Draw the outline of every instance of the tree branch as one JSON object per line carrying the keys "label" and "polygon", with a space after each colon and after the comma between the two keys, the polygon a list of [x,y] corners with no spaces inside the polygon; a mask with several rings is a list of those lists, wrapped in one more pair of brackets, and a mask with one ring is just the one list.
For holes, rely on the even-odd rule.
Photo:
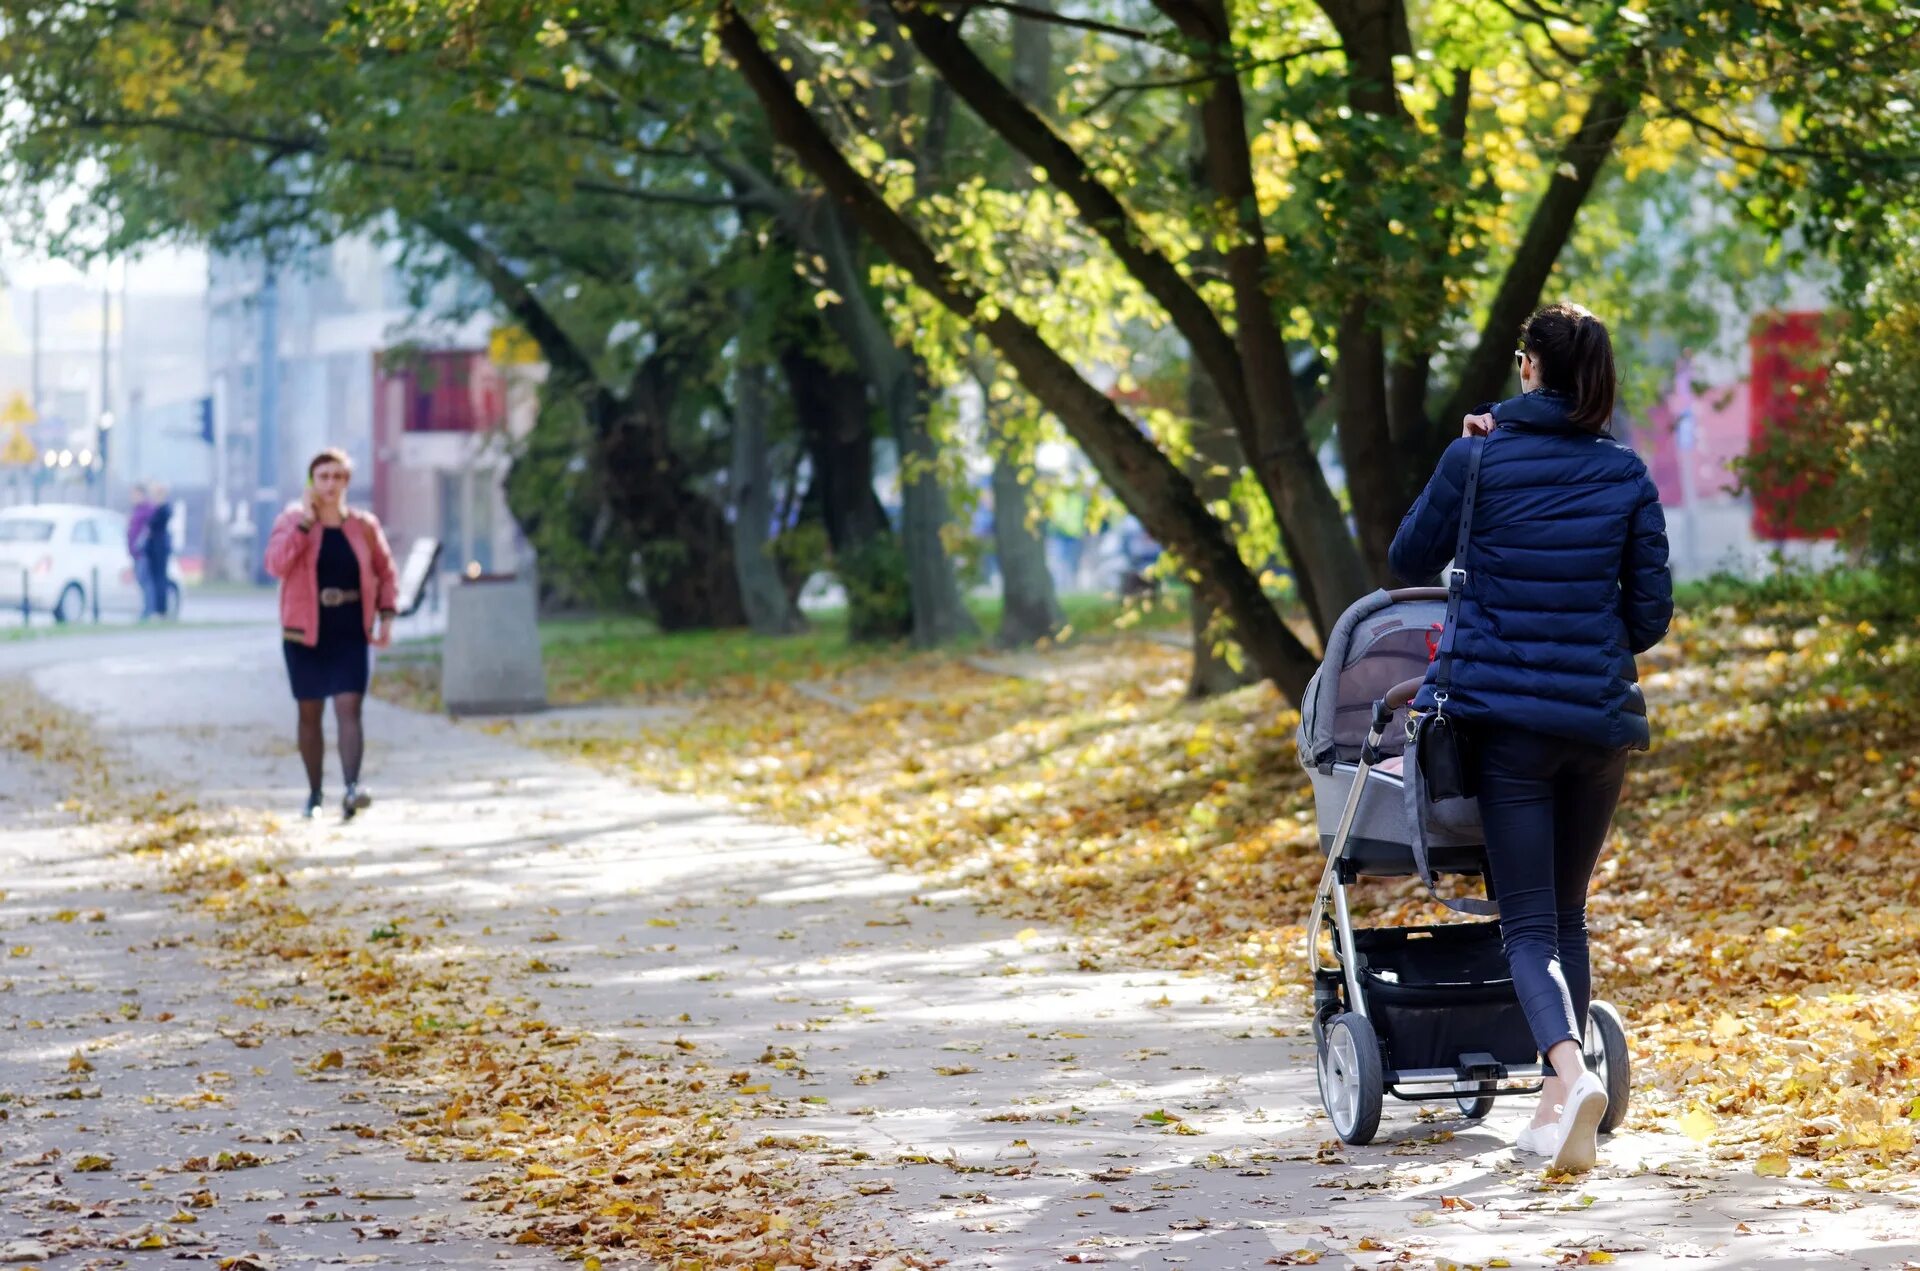
{"label": "tree branch", "polygon": [[1167,43],[1164,34],[1102,21],[1059,14],[1041,7],[1018,3],[1014,0],[936,0],[936,2],[961,9],[961,17],[976,8],[1002,11],[1035,21],[1158,45]]}
{"label": "tree branch", "polygon": [[[499,180],[498,169],[469,167],[447,162],[423,162],[408,153],[389,150],[340,150],[322,135],[283,135],[253,131],[230,125],[201,122],[177,117],[122,117],[84,115],[60,127],[101,132],[152,130],[259,147],[285,154],[304,154],[378,169],[472,179],[482,182]],[[582,191],[637,203],[711,210],[737,208],[740,201],[735,197],[646,189],[586,179],[573,179],[569,184]]]}
{"label": "tree branch", "polygon": [[1514,341],[1525,319],[1537,305],[1553,266],[1573,230],[1578,214],[1634,106],[1637,85],[1618,84],[1593,96],[1575,134],[1562,147],[1555,170],[1488,311],[1477,343],[1465,362],[1454,391],[1436,417],[1430,449],[1437,451],[1459,427],[1459,419],[1477,403],[1499,396],[1509,379]]}
{"label": "tree branch", "polygon": [[1189,562],[1241,632],[1244,646],[1265,674],[1291,695],[1303,692],[1316,660],[1284,624],[1191,484],[1144,433],[1022,319],[1004,307],[987,305],[979,290],[951,270],[919,232],[852,166],[796,95],[791,83],[729,0],[722,0],[717,22],[719,40],[763,105],[774,133],[861,225],[866,234],[923,288],[992,343],[1037,399],[1057,416],[1107,482],[1155,536]]}
{"label": "tree branch", "polygon": [[1231,415],[1245,429],[1252,417],[1233,342],[1211,307],[1171,261],[1157,249],[1119,197],[1098,180],[1075,149],[987,67],[961,36],[958,26],[918,6],[914,0],[892,0],[898,17],[924,58],[984,122],[1017,151],[1044,169],[1147,292],[1165,309],[1199,361],[1219,387]]}
{"label": "tree branch", "polygon": [[1535,12],[1526,13],[1509,0],[1494,0],[1498,4],[1523,25],[1533,26],[1541,32],[1558,57],[1570,67],[1577,67],[1585,61],[1584,55],[1575,53],[1561,45],[1552,28],[1552,21],[1563,20],[1541,10],[1536,6],[1529,5]]}
{"label": "tree branch", "polygon": [[1706,119],[1693,110],[1678,106],[1662,98],[1658,105],[1662,114],[1687,124],[1696,136],[1704,136],[1720,143],[1730,152],[1745,152],[1753,155],[1800,158],[1835,164],[1877,165],[1896,170],[1920,165],[1920,154],[1877,154],[1840,148],[1824,148],[1783,143],[1756,141]]}
{"label": "tree branch", "polygon": [[[1094,101],[1077,112],[1082,118],[1094,114],[1113,98],[1123,93],[1135,93],[1172,88],[1194,87],[1211,81],[1217,73],[1209,71],[1178,77],[1110,83]],[[1256,59],[1237,64],[1230,70],[1236,77],[1248,71],[1285,65],[1300,58],[1339,51],[1339,45],[1316,44],[1303,47],[1275,57]]]}
{"label": "tree branch", "polygon": [[583,388],[591,388],[598,398],[608,395],[593,366],[591,358],[508,262],[448,215],[429,212],[414,219],[417,224],[466,262],[489,288],[501,305],[539,346],[554,375]]}
{"label": "tree branch", "polygon": [[[1431,339],[1416,346],[1410,345],[1397,351],[1389,386],[1389,427],[1396,449],[1419,451],[1429,424],[1426,409],[1436,339]],[[1463,162],[1471,95],[1471,69],[1456,67],[1445,113],[1439,124],[1442,164],[1457,170]],[[1431,272],[1433,313],[1441,312],[1445,276],[1443,267],[1436,265]],[[1446,206],[1442,212],[1444,231],[1450,244],[1455,219],[1453,206]],[[1437,338],[1441,328],[1437,321],[1427,328]]]}
{"label": "tree branch", "polygon": [[1276,315],[1265,224],[1258,204],[1242,88],[1232,69],[1235,61],[1231,19],[1224,0],[1154,0],[1194,48],[1195,59],[1214,74],[1200,106],[1203,167],[1217,208],[1231,227],[1224,262],[1234,295],[1238,359],[1249,415],[1240,442],[1287,536],[1296,571],[1312,576],[1315,621],[1324,633],[1347,604],[1368,589],[1368,575],[1310,442],[1291,375],[1289,353]]}

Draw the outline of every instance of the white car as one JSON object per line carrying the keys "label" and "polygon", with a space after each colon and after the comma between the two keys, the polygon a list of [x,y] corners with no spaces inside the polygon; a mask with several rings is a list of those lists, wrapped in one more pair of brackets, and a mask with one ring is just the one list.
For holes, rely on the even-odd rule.
{"label": "white car", "polygon": [[[24,595],[29,610],[50,614],[59,622],[82,621],[92,616],[97,585],[99,610],[103,614],[139,616],[145,608],[127,545],[128,516],[118,511],[80,504],[43,504],[0,509],[0,612],[21,610]],[[180,585],[177,558],[169,558],[167,615],[179,615]]]}

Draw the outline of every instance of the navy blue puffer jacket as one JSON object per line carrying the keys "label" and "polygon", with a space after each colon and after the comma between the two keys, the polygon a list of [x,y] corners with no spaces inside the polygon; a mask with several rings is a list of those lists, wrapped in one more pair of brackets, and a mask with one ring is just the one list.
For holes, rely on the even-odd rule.
{"label": "navy blue puffer jacket", "polygon": [[[1485,439],[1475,517],[1461,565],[1466,571],[1447,712],[1469,722],[1489,722],[1608,747],[1647,747],[1650,738],[1634,658],[1665,635],[1673,612],[1664,514],[1644,463],[1627,447],[1567,422],[1568,399],[1539,389],[1493,407],[1497,428]],[[1463,438],[1447,447],[1431,480],[1404,519],[1389,550],[1393,572],[1412,584],[1429,579],[1454,555],[1471,443]],[[1431,670],[1415,706],[1432,708]]]}

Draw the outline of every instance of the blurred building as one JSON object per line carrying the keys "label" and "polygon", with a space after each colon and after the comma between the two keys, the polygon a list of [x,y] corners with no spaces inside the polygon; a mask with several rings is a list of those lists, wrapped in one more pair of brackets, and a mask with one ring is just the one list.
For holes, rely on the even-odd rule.
{"label": "blurred building", "polygon": [[161,480],[173,485],[180,505],[184,556],[200,551],[213,456],[204,432],[205,332],[203,297],[198,278],[176,253],[157,258],[100,268],[91,276],[41,262],[7,262],[10,285],[0,299],[0,504],[51,500],[124,506],[128,485],[137,480]]}
{"label": "blurred building", "polygon": [[419,317],[391,248],[365,236],[317,246],[270,270],[260,257],[215,256],[209,267],[207,363],[218,455],[215,496],[223,571],[233,577],[263,577],[263,533],[286,502],[299,497],[311,456],[323,447],[340,447],[355,462],[355,497],[381,517],[398,552],[423,535],[443,541],[448,567],[518,568],[521,542],[502,495],[510,437],[532,426],[533,371],[495,368],[488,352],[493,324],[482,306],[451,283],[427,299],[427,312],[472,312],[464,322],[437,322]]}

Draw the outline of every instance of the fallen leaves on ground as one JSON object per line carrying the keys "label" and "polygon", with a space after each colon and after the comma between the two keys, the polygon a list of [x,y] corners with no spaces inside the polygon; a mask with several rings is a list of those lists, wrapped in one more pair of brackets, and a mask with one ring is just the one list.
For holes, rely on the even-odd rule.
{"label": "fallen leaves on ground", "polygon": [[[1612,846],[1595,882],[1591,915],[1598,989],[1626,1010],[1637,1062],[1633,1124],[1660,1124],[1694,1136],[1722,1158],[1753,1163],[1783,1154],[1832,1176],[1912,1169],[1920,1090],[1920,763],[1920,644],[1914,632],[1794,614],[1751,615],[1727,607],[1680,617],[1668,642],[1642,665],[1660,739],[1653,754],[1636,757]],[[971,886],[992,906],[1023,919],[1062,923],[1126,956],[1163,966],[1227,972],[1282,1000],[1305,997],[1303,926],[1322,863],[1309,789],[1293,756],[1294,713],[1264,684],[1203,703],[1185,702],[1186,655],[1142,640],[1059,652],[1062,673],[1045,680],[1003,678],[953,657],[831,682],[841,707],[781,684],[711,702],[691,718],[624,737],[550,737],[539,743],[675,791],[726,795],[761,812]],[[1371,884],[1358,909],[1363,920],[1401,923],[1435,916],[1414,882]]]}

